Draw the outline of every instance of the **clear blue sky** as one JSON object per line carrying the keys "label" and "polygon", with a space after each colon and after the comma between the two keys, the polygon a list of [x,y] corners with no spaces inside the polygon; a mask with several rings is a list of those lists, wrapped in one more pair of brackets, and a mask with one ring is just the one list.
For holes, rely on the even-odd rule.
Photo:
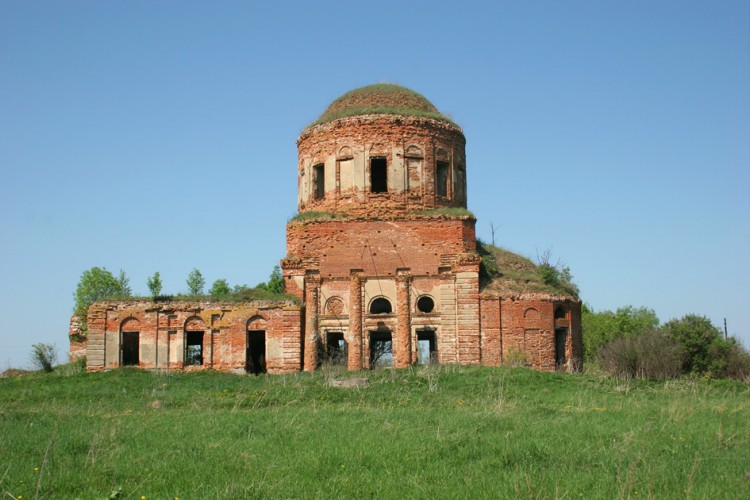
{"label": "clear blue sky", "polygon": [[135,293],[147,294],[146,276],[160,270],[166,293],[184,292],[187,273],[196,266],[210,282],[218,278],[249,286],[264,280],[285,252],[285,223],[296,211],[296,138],[340,93],[376,82],[398,83],[420,92],[463,127],[466,136],[469,208],[478,216],[478,236],[490,241],[490,222],[495,222],[497,244],[531,257],[548,248],[570,267],[586,302],[598,311],[628,305],[652,307],[663,321],[689,313],[705,314],[718,326],[726,316],[730,333],[750,346],[750,2],[744,1],[391,2],[71,1],[0,1],[0,368],[26,365],[31,343],[50,342],[67,352],[67,327],[80,274],[94,265],[127,272]]}

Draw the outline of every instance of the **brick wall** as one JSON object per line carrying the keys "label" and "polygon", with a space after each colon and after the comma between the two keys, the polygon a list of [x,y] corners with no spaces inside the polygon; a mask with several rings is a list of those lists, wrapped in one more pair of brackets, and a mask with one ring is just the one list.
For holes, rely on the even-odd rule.
{"label": "brick wall", "polygon": [[[288,303],[258,301],[238,303],[186,302],[119,301],[94,303],[89,309],[86,348],[88,369],[92,371],[119,367],[121,363],[121,332],[138,332],[139,357],[137,366],[147,369],[192,369],[244,370],[246,365],[247,330],[265,330],[265,363],[269,373],[281,373],[300,370],[301,342],[301,307]],[[200,366],[185,366],[186,332],[203,332],[202,351],[203,361]]]}
{"label": "brick wall", "polygon": [[[581,301],[563,298],[541,297],[524,299],[520,298],[506,298],[482,295],[481,300],[481,324],[482,364],[490,366],[498,366],[513,360],[525,359],[527,365],[538,370],[553,371],[557,369],[578,370],[582,368],[582,340],[580,323],[581,313]],[[564,344],[556,345],[556,335],[564,336]],[[558,356],[565,360],[558,368]],[[564,355],[557,348],[564,346]]]}
{"label": "brick wall", "polygon": [[[395,276],[398,268],[409,268],[413,275],[437,274],[446,257],[467,252],[474,252],[476,247],[474,230],[475,220],[471,217],[459,218],[437,217],[415,217],[408,219],[380,220],[344,220],[293,222],[287,225],[287,260],[301,259],[303,268],[317,268],[322,278],[350,275],[351,269],[360,269],[364,274],[378,276]],[[301,288],[299,280],[286,279],[288,291]],[[285,276],[292,276],[291,267],[284,266]]]}
{"label": "brick wall", "polygon": [[[428,118],[385,115],[366,115],[341,119],[305,129],[298,140],[299,161],[298,166],[298,207],[300,212],[315,210],[340,213],[386,214],[398,210],[415,210],[442,207],[466,207],[465,139],[460,128],[445,122]],[[380,193],[373,192],[370,185],[371,165],[370,160],[374,157],[384,158],[387,164],[387,191]],[[439,192],[436,170],[439,162],[447,168],[447,177],[444,183],[444,196]],[[324,196],[320,199],[318,189],[318,178],[321,174]]]}

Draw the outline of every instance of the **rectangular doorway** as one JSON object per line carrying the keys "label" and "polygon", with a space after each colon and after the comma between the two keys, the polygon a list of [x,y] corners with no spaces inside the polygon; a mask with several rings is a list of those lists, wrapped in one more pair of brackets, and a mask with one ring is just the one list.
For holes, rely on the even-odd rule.
{"label": "rectangular doorway", "polygon": [[188,331],[184,333],[186,338],[185,353],[185,366],[199,366],[203,365],[203,347],[204,331]]}
{"label": "rectangular doorway", "polygon": [[417,359],[418,365],[437,364],[437,349],[435,331],[433,330],[423,330],[417,332],[418,356],[418,361]]}
{"label": "rectangular doorway", "polygon": [[139,366],[139,332],[135,331],[124,331],[122,334],[122,340],[121,351],[122,355],[121,366]]}
{"label": "rectangular doorway", "polygon": [[555,330],[555,348],[556,370],[561,370],[563,366],[567,363],[566,349],[568,330],[567,328],[559,328]]}
{"label": "rectangular doorway", "polygon": [[327,363],[334,365],[345,365],[347,361],[347,352],[346,343],[342,332],[327,332],[326,337],[326,350],[325,355]]}
{"label": "rectangular doorway", "polygon": [[391,367],[393,362],[392,341],[392,333],[389,331],[370,331],[370,368]]}
{"label": "rectangular doorway", "polygon": [[266,372],[266,351],[265,330],[250,330],[247,332],[246,355],[246,372],[258,375]]}

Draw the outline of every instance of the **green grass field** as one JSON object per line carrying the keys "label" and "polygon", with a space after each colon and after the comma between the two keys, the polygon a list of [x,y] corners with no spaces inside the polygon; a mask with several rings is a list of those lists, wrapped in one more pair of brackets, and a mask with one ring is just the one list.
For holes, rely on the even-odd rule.
{"label": "green grass field", "polygon": [[[556,498],[750,498],[750,386],[738,382],[692,380],[663,382],[621,381],[596,375],[542,373],[521,369],[443,366],[346,374],[325,369],[316,373],[254,377],[211,372],[166,374],[123,369],[105,373],[36,375],[0,380],[0,497],[9,498],[307,498],[507,498],[511,497]],[[368,376],[370,387],[359,389],[330,388],[326,382],[335,376]]]}

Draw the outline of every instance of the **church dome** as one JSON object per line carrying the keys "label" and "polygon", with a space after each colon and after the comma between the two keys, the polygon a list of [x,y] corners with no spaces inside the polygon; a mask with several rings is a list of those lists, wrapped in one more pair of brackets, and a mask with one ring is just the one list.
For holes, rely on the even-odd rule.
{"label": "church dome", "polygon": [[422,116],[453,123],[450,119],[443,115],[430,101],[420,94],[409,89],[395,84],[375,84],[352,90],[333,101],[314,124],[318,124],[341,118],[350,116],[374,114],[387,114],[407,116]]}

